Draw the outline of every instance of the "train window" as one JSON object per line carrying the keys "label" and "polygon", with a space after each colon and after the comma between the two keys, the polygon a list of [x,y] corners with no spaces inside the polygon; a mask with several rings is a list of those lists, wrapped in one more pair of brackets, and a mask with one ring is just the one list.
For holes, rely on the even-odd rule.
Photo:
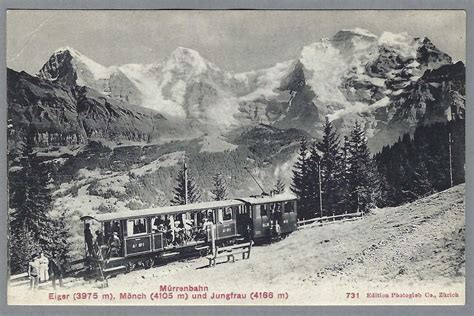
{"label": "train window", "polygon": [[281,208],[280,203],[273,203],[269,205],[269,207],[271,211],[271,213],[273,213],[280,212]]}
{"label": "train window", "polygon": [[284,207],[284,212],[286,213],[290,213],[294,211],[294,202],[292,201],[287,201],[289,202],[285,202]]}
{"label": "train window", "polygon": [[206,214],[207,219],[213,223],[215,223],[214,212],[214,210],[210,209],[206,211],[207,216]]}
{"label": "train window", "polygon": [[247,211],[245,207],[233,206],[232,208],[235,212],[235,214],[240,214],[238,215],[245,214],[247,213]]}
{"label": "train window", "polygon": [[226,221],[232,220],[232,216],[233,212],[231,207],[228,207],[224,209],[223,220]]}
{"label": "train window", "polygon": [[141,218],[137,219],[127,220],[127,236],[131,236],[139,234],[147,233],[146,220],[145,218]]}
{"label": "train window", "polygon": [[161,232],[165,230],[166,228],[166,223],[165,216],[157,216],[159,217],[152,218],[152,226],[153,232]]}
{"label": "train window", "polygon": [[260,206],[260,215],[261,217],[269,215],[267,213],[267,205],[263,204],[261,205]]}

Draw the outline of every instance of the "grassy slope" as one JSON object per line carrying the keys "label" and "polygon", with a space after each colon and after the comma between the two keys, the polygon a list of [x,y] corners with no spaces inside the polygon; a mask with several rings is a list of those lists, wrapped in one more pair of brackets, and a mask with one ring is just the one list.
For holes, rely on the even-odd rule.
{"label": "grassy slope", "polygon": [[361,220],[350,222],[332,224],[321,227],[317,226],[296,232],[281,242],[267,246],[255,247],[250,260],[237,262],[233,264],[221,264],[211,270],[207,269],[195,269],[206,264],[207,260],[199,259],[188,262],[178,262],[162,267],[121,276],[111,282],[140,287],[146,285],[140,276],[158,278],[160,284],[169,283],[198,284],[204,282],[211,287],[221,287],[223,279],[228,284],[237,284],[241,287],[248,288],[256,285],[296,287],[304,284],[315,286],[328,280],[347,282],[368,281],[383,282],[425,281],[430,282],[445,281],[464,282],[465,267],[464,248],[464,184],[400,207],[379,209]]}
{"label": "grassy slope", "polygon": [[[402,288],[406,291],[416,291],[432,290],[431,284],[448,289],[454,285],[459,290],[464,285],[465,269],[464,242],[464,184],[403,206],[375,210],[361,220],[310,227],[294,233],[284,240],[270,245],[254,247],[250,260],[239,260],[234,263],[220,264],[213,268],[207,268],[207,260],[203,258],[171,263],[148,270],[140,270],[111,279],[107,291],[120,291],[143,292],[158,291],[160,285],[208,285],[210,292],[215,292],[284,291],[289,292],[293,300],[284,302],[308,304],[358,303],[345,300],[345,293],[356,287],[368,291],[383,290],[390,291],[400,285],[409,285]],[[71,285],[70,292],[78,289],[96,291],[100,290],[97,283],[77,282]],[[162,304],[205,303],[206,301],[162,301]],[[14,289],[11,294],[20,298],[24,295]],[[220,301],[207,301],[214,304]],[[406,303],[417,303],[411,300]]]}

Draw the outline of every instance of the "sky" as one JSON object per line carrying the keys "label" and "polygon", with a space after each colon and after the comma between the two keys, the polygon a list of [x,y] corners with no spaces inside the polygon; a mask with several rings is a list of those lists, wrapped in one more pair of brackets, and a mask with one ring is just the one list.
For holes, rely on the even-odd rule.
{"label": "sky", "polygon": [[406,32],[413,37],[428,37],[440,49],[446,52],[456,61],[465,61],[466,16],[464,11],[444,10],[413,10],[409,11],[395,10],[370,11],[366,10],[346,11],[317,10],[295,11],[155,11],[45,10],[8,10],[7,15],[7,67],[35,74],[49,58],[57,48],[69,46],[105,66],[133,63],[153,63],[160,62],[179,46],[197,50],[202,56],[226,71],[241,72],[269,67],[277,63],[298,57],[302,47],[318,41],[322,38],[330,38],[340,29],[363,28],[378,36],[385,31],[396,33]]}

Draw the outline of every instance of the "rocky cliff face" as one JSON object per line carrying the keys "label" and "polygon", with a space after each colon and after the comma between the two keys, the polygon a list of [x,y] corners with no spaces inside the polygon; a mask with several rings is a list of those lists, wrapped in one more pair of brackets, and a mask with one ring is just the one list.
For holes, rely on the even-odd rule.
{"label": "rocky cliff face", "polygon": [[31,76],[23,72],[19,73],[9,69],[7,73],[8,87],[7,91],[8,101],[8,111],[9,119],[12,124],[11,133],[22,134],[26,128],[35,128],[38,145],[44,146],[77,144],[83,142],[87,139],[98,137],[116,141],[129,140],[146,141],[153,137],[159,137],[161,125],[165,129],[168,122],[161,114],[109,98],[87,87],[74,87]]}

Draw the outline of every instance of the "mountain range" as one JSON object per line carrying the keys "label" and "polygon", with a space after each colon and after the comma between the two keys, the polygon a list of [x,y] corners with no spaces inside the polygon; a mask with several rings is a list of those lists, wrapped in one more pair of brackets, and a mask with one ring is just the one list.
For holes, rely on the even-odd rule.
{"label": "mountain range", "polygon": [[[292,128],[302,129],[317,139],[326,116],[335,123],[345,135],[356,120],[362,122],[365,127],[371,148],[376,151],[386,144],[394,143],[401,134],[421,124],[445,120],[452,115],[464,116],[464,65],[460,62],[453,64],[451,57],[438,49],[428,38],[411,38],[406,33],[396,34],[385,32],[379,37],[365,30],[357,28],[352,30],[341,30],[329,39],[324,39],[304,47],[297,58],[279,63],[269,68],[241,73],[224,71],[192,49],[177,47],[165,61],[151,64],[129,64],[105,67],[70,47],[61,48],[56,51],[38,72],[37,77],[67,87],[86,87],[94,90],[111,100],[155,111],[183,128],[173,134],[177,137],[193,137],[197,135],[214,134],[225,135],[234,130],[262,123],[283,129]],[[155,132],[152,138],[169,137],[164,129],[159,133]],[[450,99],[448,103],[432,96],[441,94]]]}

